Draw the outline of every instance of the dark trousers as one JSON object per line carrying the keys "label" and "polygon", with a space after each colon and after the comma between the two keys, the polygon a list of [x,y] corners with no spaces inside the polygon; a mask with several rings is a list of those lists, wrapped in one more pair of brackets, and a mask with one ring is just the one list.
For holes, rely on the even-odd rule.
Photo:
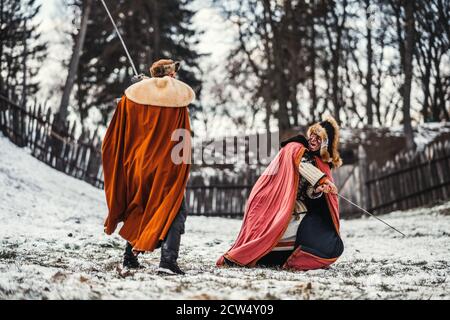
{"label": "dark trousers", "polygon": [[272,251],[268,253],[260,259],[258,260],[256,264],[257,266],[266,267],[282,267],[287,260],[293,252],[293,250],[287,250],[283,251]]}
{"label": "dark trousers", "polygon": [[[179,210],[164,240],[160,243],[159,247],[161,248],[161,258],[160,263],[168,264],[172,264],[176,263],[178,258],[181,239],[181,235],[185,233],[185,223],[187,216],[187,207],[186,202],[184,197]],[[133,255],[132,250],[132,245],[127,242],[125,250],[125,257]]]}
{"label": "dark trousers", "polygon": [[165,263],[172,264],[176,263],[178,258],[181,238],[181,236],[185,231],[185,223],[187,216],[187,209],[185,199],[184,197],[178,213],[173,222],[164,240],[161,245],[161,263]]}

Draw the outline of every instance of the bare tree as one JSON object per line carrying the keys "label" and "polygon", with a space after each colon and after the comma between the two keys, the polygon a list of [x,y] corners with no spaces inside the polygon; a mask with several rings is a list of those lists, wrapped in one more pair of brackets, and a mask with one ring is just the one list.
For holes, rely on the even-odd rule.
{"label": "bare tree", "polygon": [[83,50],[88,24],[89,19],[92,6],[92,0],[85,0],[83,2],[81,20],[80,28],[76,39],[70,61],[68,74],[66,80],[63,93],[61,100],[59,109],[58,114],[58,119],[59,125],[64,126],[68,113],[68,107],[70,99],[71,94],[74,86],[77,75],[78,67],[81,55]]}
{"label": "bare tree", "polygon": [[400,90],[403,104],[402,109],[403,119],[402,119],[405,138],[406,140],[406,147],[413,150],[415,146],[410,114],[411,110],[411,90],[413,75],[413,56],[415,44],[415,37],[416,35],[414,23],[414,1],[398,0],[387,0],[392,9],[392,14],[394,19],[395,25],[396,40],[400,59],[400,68],[403,80]]}
{"label": "bare tree", "polygon": [[369,126],[373,126],[373,101],[372,90],[373,82],[372,84],[373,74],[373,52],[372,35],[371,18],[372,20],[371,13],[371,0],[364,0],[365,9],[366,15],[366,35],[367,45],[366,49],[367,59],[367,69],[365,85],[366,95],[366,104],[367,122]]}
{"label": "bare tree", "polygon": [[405,42],[403,62],[404,75],[403,94],[403,120],[404,132],[406,140],[407,149],[413,149],[415,146],[410,112],[411,108],[411,87],[413,75],[413,56],[415,44],[414,8],[414,2],[406,0],[403,4],[405,12]]}
{"label": "bare tree", "polygon": [[436,0],[430,0],[428,1],[419,1],[415,17],[417,24],[418,31],[417,44],[415,48],[415,55],[420,75],[419,81],[423,91],[423,98],[421,102],[424,121],[438,121],[443,120],[450,121],[449,114],[447,109],[448,97],[445,96],[445,92],[449,92],[450,86],[449,79],[450,75],[445,73],[443,66],[445,55],[449,53],[450,47],[449,37],[450,21],[450,1]]}
{"label": "bare tree", "polygon": [[[265,124],[268,129],[271,118],[277,120],[281,135],[290,128],[316,120],[325,112],[330,112],[341,124],[361,126],[386,126],[402,122],[408,148],[414,148],[412,121],[422,121],[420,117],[412,119],[418,109],[414,99],[421,99],[422,113],[426,121],[449,120],[450,75],[443,65],[449,60],[450,0],[362,0],[318,0],[314,1],[298,0],[277,1],[273,0],[250,0],[222,2],[217,0],[228,19],[235,22],[238,30],[238,44],[229,56],[228,80],[243,96],[245,90],[251,97],[249,110],[255,114],[261,110],[266,112]],[[412,91],[415,83],[421,84],[422,92]],[[361,16],[355,10],[361,9],[365,11]],[[303,97],[300,92],[307,92],[309,97]],[[377,19],[374,26],[371,21]]]}

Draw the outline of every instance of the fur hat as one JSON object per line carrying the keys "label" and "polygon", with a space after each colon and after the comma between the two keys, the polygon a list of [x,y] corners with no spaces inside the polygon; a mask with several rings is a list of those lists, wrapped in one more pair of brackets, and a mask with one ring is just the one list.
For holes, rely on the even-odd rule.
{"label": "fur hat", "polygon": [[307,135],[308,139],[313,132],[320,137],[322,141],[322,144],[320,149],[320,153],[322,160],[333,165],[334,168],[339,168],[342,164],[342,160],[340,156],[338,151],[339,137],[339,127],[337,123],[333,117],[329,116],[324,118],[324,120],[313,125],[308,128]]}
{"label": "fur hat", "polygon": [[180,68],[181,63],[178,61],[174,62],[173,60],[167,59],[161,59],[155,62],[154,62],[150,68],[150,73],[152,77],[163,77],[173,72],[177,72]]}
{"label": "fur hat", "polygon": [[192,88],[183,82],[174,78],[167,76],[160,78],[148,78],[144,79],[139,82],[132,85],[126,89],[125,94],[127,98],[136,103],[144,105],[163,107],[185,107],[192,103],[195,98],[195,94]]}

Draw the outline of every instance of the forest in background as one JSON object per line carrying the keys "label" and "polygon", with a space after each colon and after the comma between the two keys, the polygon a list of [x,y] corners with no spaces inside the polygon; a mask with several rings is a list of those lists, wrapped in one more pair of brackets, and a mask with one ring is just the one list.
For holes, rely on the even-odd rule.
{"label": "forest in background", "polygon": [[[235,33],[231,48],[225,61],[214,61],[214,67],[207,70],[201,65],[207,55],[195,51],[204,31],[194,27],[192,21],[196,13],[192,8],[199,0],[167,1],[146,0],[107,2],[139,71],[146,72],[151,62],[159,58],[173,58],[184,62],[179,76],[196,90],[199,98],[192,110],[192,117],[204,122],[205,127],[213,128],[218,119],[229,118],[235,127],[249,129],[261,127],[282,132],[319,120],[323,114],[331,114],[344,126],[351,127],[403,125],[409,148],[414,148],[413,128],[417,123],[450,121],[450,0],[366,0],[362,1],[348,0],[286,0],[200,1],[215,10]],[[66,34],[72,45],[68,58],[59,62],[68,73],[65,83],[54,91],[61,97],[59,106],[53,106],[63,125],[69,114],[74,114],[81,125],[85,125],[93,109],[100,115],[95,123],[102,128],[107,125],[115,106],[111,101],[120,96],[134,73],[100,1],[94,0],[61,1],[71,18],[71,31]],[[34,0],[0,0],[0,94],[21,104],[34,100],[39,87],[36,76],[48,53],[48,48],[39,31],[40,4]]]}

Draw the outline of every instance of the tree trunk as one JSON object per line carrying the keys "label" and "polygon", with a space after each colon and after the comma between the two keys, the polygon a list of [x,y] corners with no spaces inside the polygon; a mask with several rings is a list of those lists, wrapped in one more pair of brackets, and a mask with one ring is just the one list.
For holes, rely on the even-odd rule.
{"label": "tree trunk", "polygon": [[270,121],[272,112],[270,104],[267,102],[265,103],[265,107],[266,115],[264,121],[267,137],[270,137]]}
{"label": "tree trunk", "polygon": [[413,68],[412,64],[413,62],[414,40],[415,36],[414,17],[414,1],[404,1],[405,17],[405,41],[404,64],[404,74],[403,97],[403,118],[404,132],[406,140],[406,145],[408,149],[414,149],[415,147],[410,111],[411,105],[411,89],[413,72]]}
{"label": "tree trunk", "polygon": [[[329,12],[331,14],[332,22],[330,26],[327,21],[327,17],[324,18],[325,26],[325,30],[328,40],[328,44],[331,55],[331,67],[332,71],[331,82],[331,98],[334,110],[334,117],[337,123],[341,124],[340,113],[343,104],[342,94],[340,95],[341,86],[340,88],[339,84],[340,77],[339,68],[341,64],[341,51],[344,45],[342,42],[343,38],[343,34],[346,28],[345,24],[347,19],[347,1],[343,0],[342,3],[343,13],[338,13],[335,6],[330,7]],[[334,41],[331,32],[335,33],[336,40]],[[339,16],[342,16],[341,21],[339,21]]]}
{"label": "tree trunk", "polygon": [[384,58],[384,33],[379,39],[380,42],[379,47],[380,45],[380,50],[381,52],[379,58],[378,56],[377,71],[377,82],[375,86],[376,90],[376,98],[374,102],[374,104],[376,115],[377,121],[380,126],[384,124],[382,123],[381,110],[381,99],[382,83],[383,73],[382,69]]}
{"label": "tree trunk", "polygon": [[421,77],[422,87],[424,92],[424,96],[422,104],[422,114],[425,122],[432,121],[438,121],[435,119],[433,119],[433,114],[430,114],[431,106],[431,100],[432,100],[430,87],[431,83],[431,78],[433,65],[432,64],[433,60],[433,56],[434,40],[435,35],[430,33],[428,36],[428,42],[423,48],[419,48],[417,58],[418,63],[422,58],[423,62],[423,69],[421,73]]}
{"label": "tree trunk", "polygon": [[[279,62],[276,62],[277,67],[275,72],[278,74],[275,76],[276,80],[276,85],[278,105],[279,105],[278,112],[278,116],[280,136],[282,134],[291,127],[288,113],[287,104],[287,98],[288,94],[287,89],[287,84],[283,72],[283,67],[279,66]],[[278,56],[274,60],[276,61],[280,59]]]}
{"label": "tree trunk", "polygon": [[27,26],[26,21],[25,19],[24,24],[23,40],[24,48],[23,52],[22,69],[23,75],[22,84],[22,88],[23,88],[20,106],[25,109],[27,93],[27,57],[28,53],[27,40]]}
{"label": "tree trunk", "polygon": [[316,54],[315,39],[316,35],[315,28],[314,17],[312,17],[311,36],[310,52],[311,74],[311,85],[310,92],[311,98],[310,117],[311,115],[310,121],[312,122],[316,122],[316,115],[315,117],[317,106],[317,98],[316,75]]}
{"label": "tree trunk", "polygon": [[153,6],[152,14],[153,26],[153,60],[155,61],[161,58],[161,46],[160,41],[161,43],[160,32],[160,10],[158,0],[155,0],[152,2]]}
{"label": "tree trunk", "polygon": [[81,23],[74,47],[69,66],[69,70],[64,88],[63,96],[62,97],[58,114],[58,121],[60,125],[64,125],[66,119],[68,114],[68,107],[72,90],[76,79],[79,62],[81,54],[82,53],[90,14],[92,5],[92,0],[86,0],[83,10]]}
{"label": "tree trunk", "polygon": [[441,61],[439,54],[436,54],[436,57],[434,58],[434,62],[436,73],[435,94],[437,97],[436,101],[440,101],[435,105],[436,111],[436,117],[435,121],[439,121],[443,119],[445,119],[445,121],[449,121],[449,115],[445,107],[445,104],[447,100],[445,97],[445,88],[444,90],[445,85],[442,80],[441,73],[440,65],[441,65],[440,61]]}
{"label": "tree trunk", "polygon": [[[431,94],[430,87],[431,67],[431,63],[430,63],[424,59],[424,64],[425,72],[423,76],[422,77],[422,87],[424,91],[424,96],[422,104],[422,114],[424,119],[424,123],[430,121],[429,110],[430,112],[430,100]],[[429,54],[428,57],[430,57]]]}
{"label": "tree trunk", "polygon": [[277,114],[280,136],[282,136],[285,131],[291,127],[288,112],[287,105],[289,92],[286,80],[284,74],[284,68],[282,58],[282,49],[279,40],[280,35],[274,22],[272,18],[273,13],[271,9],[269,0],[264,0],[263,2],[265,11],[266,11],[268,19],[268,23],[270,24],[273,34],[273,59],[275,68],[274,72],[275,85],[277,99],[279,108]]}
{"label": "tree trunk", "polygon": [[292,87],[296,86],[294,85],[296,84],[292,84],[290,97],[291,112],[293,120],[293,124],[294,126],[298,126],[298,121],[299,109],[298,111],[299,106],[296,95],[296,93],[293,89]]}
{"label": "tree trunk", "polygon": [[337,48],[334,53],[333,55],[332,64],[333,71],[332,80],[332,98],[334,109],[334,117],[337,123],[340,124],[340,109],[341,107],[338,94],[339,88],[339,52],[340,48]]}
{"label": "tree trunk", "polygon": [[[2,58],[3,60],[3,53],[4,39],[3,39],[0,34],[0,71],[3,67],[3,63]],[[5,0],[0,0],[0,26],[3,26],[4,21],[3,20],[4,1]],[[3,78],[0,72],[0,93],[3,93]]]}
{"label": "tree trunk", "polygon": [[373,125],[373,111],[372,88],[372,79],[373,73],[372,69],[373,61],[372,34],[371,26],[369,25],[370,17],[369,7],[370,7],[370,0],[365,0],[366,17],[367,31],[367,70],[365,87],[366,93],[366,108],[368,125],[371,126]]}

